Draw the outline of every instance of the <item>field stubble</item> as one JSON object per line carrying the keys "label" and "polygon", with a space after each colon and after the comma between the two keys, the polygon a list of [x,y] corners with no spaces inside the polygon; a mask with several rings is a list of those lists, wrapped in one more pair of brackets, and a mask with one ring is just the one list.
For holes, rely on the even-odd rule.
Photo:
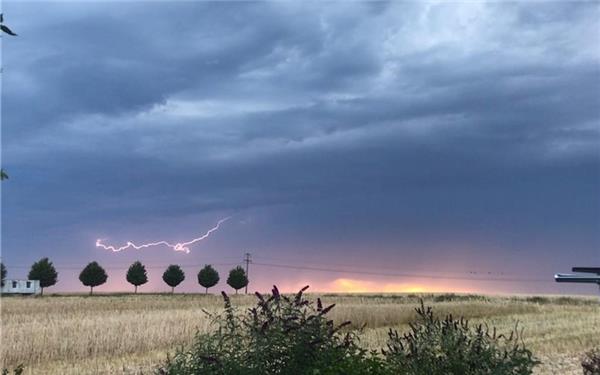
{"label": "field stubble", "polygon": [[[203,311],[216,312],[222,308],[221,296],[187,295],[126,295],[122,296],[50,296],[42,298],[11,297],[2,299],[1,346],[2,366],[13,367],[21,363],[26,366],[25,374],[150,374],[155,365],[165,359],[167,352],[172,352],[177,346],[189,343],[196,332],[210,329],[209,320]],[[415,318],[414,309],[421,298],[440,315],[448,313],[469,318],[475,323],[484,321],[499,328],[499,332],[508,331],[517,324],[525,329],[524,341],[544,363],[537,371],[541,374],[580,374],[579,358],[585,350],[600,346],[600,305],[597,298],[533,297],[494,297],[454,295],[324,295],[323,300],[337,304],[330,317],[339,322],[350,320],[355,327],[366,325],[361,337],[362,344],[372,348],[384,347],[388,328],[407,330],[407,323]],[[234,296],[233,303],[241,308],[252,305],[255,301],[254,296]]]}

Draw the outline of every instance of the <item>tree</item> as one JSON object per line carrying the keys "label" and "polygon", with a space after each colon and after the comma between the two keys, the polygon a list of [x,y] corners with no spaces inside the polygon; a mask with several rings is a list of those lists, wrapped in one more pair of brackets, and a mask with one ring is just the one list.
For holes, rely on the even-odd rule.
{"label": "tree", "polygon": [[138,286],[145,284],[148,280],[147,273],[144,265],[139,261],[135,261],[129,268],[127,273],[126,278],[128,282],[135,286],[135,293],[137,293]]}
{"label": "tree", "polygon": [[90,295],[94,294],[93,293],[93,288],[103,284],[107,281],[108,277],[105,271],[97,262],[93,261],[86,266],[81,272],[79,276],[79,280],[81,281],[84,286],[90,286]]}
{"label": "tree", "polygon": [[28,275],[28,279],[33,280],[39,280],[40,285],[41,289],[41,295],[43,295],[44,288],[49,287],[56,284],[58,275],[52,263],[46,256],[39,261],[34,263],[31,267],[31,269]]}
{"label": "tree", "polygon": [[179,265],[170,265],[165,271],[162,277],[164,282],[172,288],[172,295],[174,291],[174,287],[178,286],[185,278],[185,274]]}
{"label": "tree", "polygon": [[219,282],[220,278],[218,272],[210,265],[206,265],[198,272],[198,282],[201,286],[205,287],[205,294],[209,293],[208,292],[208,288],[215,286]]}
{"label": "tree", "polygon": [[237,266],[237,267],[231,270],[228,277],[227,282],[228,285],[235,289],[237,295],[239,289],[244,288],[248,283],[248,279],[246,275],[245,271],[241,266]]}
{"label": "tree", "polygon": [[0,263],[0,267],[1,285],[3,288],[5,281],[7,273],[7,270],[4,264],[2,263]]}

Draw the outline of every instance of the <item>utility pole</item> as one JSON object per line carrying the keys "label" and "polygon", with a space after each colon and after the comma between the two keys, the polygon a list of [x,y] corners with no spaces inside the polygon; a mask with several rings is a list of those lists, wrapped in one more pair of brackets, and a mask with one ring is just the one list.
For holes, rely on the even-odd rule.
{"label": "utility pole", "polygon": [[244,254],[244,261],[246,266],[245,270],[247,279],[248,279],[248,283],[246,285],[245,290],[245,294],[249,293],[248,292],[249,277],[249,265],[251,262],[251,253],[248,252]]}

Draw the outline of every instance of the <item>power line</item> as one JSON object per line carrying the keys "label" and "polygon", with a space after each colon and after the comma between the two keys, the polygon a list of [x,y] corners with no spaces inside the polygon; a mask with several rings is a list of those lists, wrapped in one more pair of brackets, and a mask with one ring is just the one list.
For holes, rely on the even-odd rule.
{"label": "power line", "polygon": [[[253,262],[251,253],[245,253],[242,262],[245,265],[247,277],[249,273],[249,264],[251,263],[257,266],[288,269],[305,270],[321,272],[356,274],[375,276],[415,278],[420,278],[444,280],[461,280],[491,282],[517,282],[540,283],[547,283],[550,279],[534,278],[506,277],[480,277],[458,276],[427,273],[386,272],[363,270],[357,270],[338,268],[342,265],[326,264],[322,267],[283,263]],[[103,267],[107,270],[127,270],[130,265],[111,265]],[[57,270],[81,270],[84,266],[64,266],[56,265]],[[215,266],[227,266],[240,265],[240,262],[229,262],[225,263],[211,263]],[[197,263],[195,264],[180,264],[181,267],[202,267],[206,263]],[[144,265],[148,269],[164,269],[166,265]],[[9,269],[27,269],[31,266],[8,266]],[[358,267],[356,266],[345,266],[348,267]]]}
{"label": "power line", "polygon": [[[306,258],[301,259],[299,258],[279,258],[258,256],[254,255],[254,258],[263,259],[267,261],[272,261],[288,263],[293,261],[294,265],[301,264],[310,266],[315,265],[323,265],[331,267],[335,267],[354,268],[380,270],[384,269],[391,270],[398,270],[398,267],[374,266],[368,266],[352,264],[336,263],[332,263],[320,261],[307,261]],[[465,271],[444,271],[443,274],[457,274],[462,275],[466,274],[473,275],[480,275],[488,277],[493,275],[512,276],[517,276],[514,273],[500,272],[464,270]],[[411,270],[426,272],[428,269],[411,267]]]}
{"label": "power line", "polygon": [[275,268],[279,268],[316,271],[323,272],[345,273],[356,274],[361,274],[375,276],[405,277],[418,278],[438,279],[445,280],[465,280],[474,281],[497,282],[517,282],[548,283],[549,279],[512,278],[482,277],[478,278],[454,276],[445,276],[429,274],[405,273],[387,273],[381,272],[359,271],[336,269],[332,268],[303,266],[284,264],[262,263],[253,262],[254,265]]}

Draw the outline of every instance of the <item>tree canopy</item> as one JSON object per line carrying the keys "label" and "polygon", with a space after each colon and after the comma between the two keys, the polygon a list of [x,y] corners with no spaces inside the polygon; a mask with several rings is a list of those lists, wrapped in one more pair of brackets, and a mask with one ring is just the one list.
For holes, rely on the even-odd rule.
{"label": "tree canopy", "polygon": [[129,268],[126,276],[126,280],[130,283],[135,286],[135,293],[137,293],[138,286],[145,284],[148,280],[147,273],[144,265],[139,261],[135,261]]}
{"label": "tree canopy", "polygon": [[7,270],[4,264],[2,263],[0,263],[0,267],[1,285],[3,288],[5,281],[7,273]]}
{"label": "tree canopy", "polygon": [[179,285],[185,278],[185,274],[179,265],[170,265],[164,272],[162,277],[164,282],[172,288],[172,294],[175,287]]}
{"label": "tree canopy", "polygon": [[90,295],[92,295],[94,287],[104,284],[107,280],[108,276],[106,272],[97,262],[93,261],[86,266],[81,272],[79,276],[79,280],[81,281],[84,286],[90,286]]}
{"label": "tree canopy", "polygon": [[237,266],[237,267],[231,270],[228,277],[227,282],[228,285],[235,289],[237,295],[239,289],[244,288],[248,283],[248,279],[245,271],[241,266]]}
{"label": "tree canopy", "polygon": [[41,289],[42,296],[44,288],[49,287],[57,283],[58,274],[52,263],[46,256],[40,260],[32,265],[30,271],[28,275],[28,279],[33,280],[39,280]]}
{"label": "tree canopy", "polygon": [[210,265],[206,265],[198,272],[198,282],[201,286],[205,287],[205,293],[207,294],[209,288],[217,285],[220,279],[218,272]]}

